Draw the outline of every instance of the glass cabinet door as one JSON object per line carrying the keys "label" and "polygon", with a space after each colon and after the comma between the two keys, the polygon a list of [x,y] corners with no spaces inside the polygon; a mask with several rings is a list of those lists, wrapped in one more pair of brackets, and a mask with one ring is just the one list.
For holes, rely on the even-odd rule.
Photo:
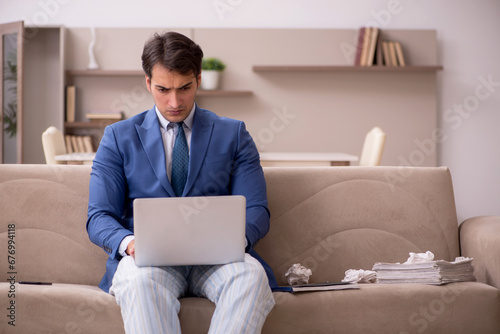
{"label": "glass cabinet door", "polygon": [[24,23],[22,21],[4,24],[0,24],[1,49],[0,56],[0,61],[1,65],[0,72],[0,104],[1,108],[0,121],[0,163],[22,163],[22,138],[23,82],[23,49]]}

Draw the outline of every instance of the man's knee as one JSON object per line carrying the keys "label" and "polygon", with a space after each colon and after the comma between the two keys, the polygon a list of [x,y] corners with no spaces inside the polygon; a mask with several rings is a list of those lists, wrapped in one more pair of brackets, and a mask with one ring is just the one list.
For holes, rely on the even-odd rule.
{"label": "man's knee", "polygon": [[264,269],[260,263],[247,262],[243,263],[241,268],[236,276],[236,280],[241,280],[243,289],[252,290],[262,290],[262,287],[268,287],[268,280],[267,275]]}
{"label": "man's knee", "polygon": [[132,257],[126,257],[121,260],[116,273],[112,284],[119,284],[128,288],[126,289],[142,289],[147,288],[152,285],[160,285],[169,289],[175,290],[175,294],[179,293],[177,290],[183,290],[183,285],[185,285],[185,280],[180,273],[177,272],[174,268],[164,267],[138,267]]}

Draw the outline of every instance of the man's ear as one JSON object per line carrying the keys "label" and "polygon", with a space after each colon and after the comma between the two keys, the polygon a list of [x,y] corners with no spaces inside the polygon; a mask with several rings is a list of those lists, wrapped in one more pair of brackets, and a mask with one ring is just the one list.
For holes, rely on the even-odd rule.
{"label": "man's ear", "polygon": [[146,77],[146,83],[147,89],[151,92],[152,92],[151,87],[151,80],[146,74],[145,79]]}
{"label": "man's ear", "polygon": [[199,88],[201,84],[201,80],[202,78],[201,73],[200,73],[197,78],[197,85],[198,87],[196,88]]}

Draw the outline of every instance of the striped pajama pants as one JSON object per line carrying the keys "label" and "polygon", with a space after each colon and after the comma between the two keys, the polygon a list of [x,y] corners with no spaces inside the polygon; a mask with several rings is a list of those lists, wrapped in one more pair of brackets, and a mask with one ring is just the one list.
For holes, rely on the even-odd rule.
{"label": "striped pajama pants", "polygon": [[266,274],[261,264],[250,255],[245,254],[245,261],[223,265],[214,265],[158,267],[137,267],[133,258],[129,256],[123,258],[120,262],[112,282],[110,293],[115,296],[116,302],[120,306],[126,333],[154,334],[163,333],[173,334],[181,332],[178,315],[180,308],[179,298],[183,296],[188,292],[200,297],[204,297],[215,303],[216,308],[211,321],[209,334],[220,333],[226,334],[235,333],[260,333],[265,320],[275,303]]}

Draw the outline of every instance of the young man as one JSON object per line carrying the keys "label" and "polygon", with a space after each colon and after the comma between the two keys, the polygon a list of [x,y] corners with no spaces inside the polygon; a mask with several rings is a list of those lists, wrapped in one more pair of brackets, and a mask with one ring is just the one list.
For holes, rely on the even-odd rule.
{"label": "young man", "polygon": [[[199,108],[194,101],[201,79],[201,62],[203,55],[201,48],[187,37],[170,31],[161,35],[156,34],[144,46],[142,61],[147,86],[155,101],[155,106],[150,110],[106,128],[94,161],[91,175],[87,229],[90,239],[109,254],[105,275],[99,286],[114,295],[120,307],[127,333],[180,333],[178,314],[180,307],[178,299],[188,293],[208,298],[217,305],[210,326],[210,333],[259,333],[267,315],[275,304],[262,262],[252,246],[268,232],[269,224],[265,181],[256,147],[243,122],[220,117],[210,111]],[[206,266],[136,267],[134,259],[134,246],[132,204],[135,198],[189,196],[211,196],[215,195],[242,195],[246,197],[246,248],[245,261],[223,265]],[[184,158],[174,146],[184,144]],[[178,162],[184,159],[189,167],[179,168]],[[165,220],[169,213],[165,211]]]}

